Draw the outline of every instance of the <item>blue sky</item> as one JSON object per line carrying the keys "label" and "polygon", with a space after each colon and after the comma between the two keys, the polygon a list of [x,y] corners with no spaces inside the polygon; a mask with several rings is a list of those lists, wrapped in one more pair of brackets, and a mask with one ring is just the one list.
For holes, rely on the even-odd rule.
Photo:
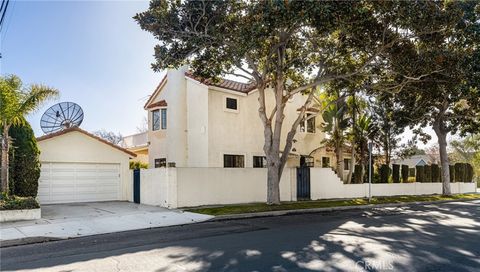
{"label": "blue sky", "polygon": [[[143,105],[162,77],[161,73],[155,73],[149,68],[153,60],[153,48],[156,43],[152,35],[141,30],[131,16],[148,8],[148,1],[13,1],[10,5],[6,21],[6,29],[2,30],[1,42],[0,46],[2,55],[0,71],[3,74],[15,74],[21,77],[25,83],[43,83],[59,89],[62,96],[56,101],[50,101],[28,118],[37,136],[43,134],[39,125],[41,116],[48,107],[60,101],[71,101],[80,105],[86,114],[81,127],[89,131],[104,129],[128,135],[137,132],[135,127],[140,126],[146,113],[143,109]],[[402,137],[404,143],[412,135],[408,132]],[[432,135],[436,141],[431,129],[427,129]]]}
{"label": "blue sky", "polygon": [[150,65],[153,61],[154,38],[149,33],[142,31],[132,18],[135,14],[148,8],[148,1],[16,1],[11,2],[6,20],[6,29],[2,30],[1,51],[3,57],[1,61],[1,74],[15,74],[21,77],[24,83],[42,83],[60,89],[61,97],[56,101],[50,101],[28,118],[37,135],[43,135],[39,125],[40,117],[47,108],[57,102],[64,101],[71,101],[80,105],[86,114],[81,127],[89,131],[104,129],[111,131],[120,132],[124,135],[134,133],[146,114],[142,106],[159,81],[162,75],[151,70]]}

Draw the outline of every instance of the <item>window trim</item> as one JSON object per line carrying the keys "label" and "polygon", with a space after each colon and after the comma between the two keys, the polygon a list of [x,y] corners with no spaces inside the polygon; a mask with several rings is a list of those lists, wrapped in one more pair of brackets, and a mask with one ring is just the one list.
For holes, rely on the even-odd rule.
{"label": "window trim", "polygon": [[[222,99],[223,107],[224,111],[234,113],[238,113],[239,111],[240,106],[240,102],[239,98],[234,96],[228,95],[223,95],[223,101]],[[236,100],[236,103],[237,109],[235,109],[227,108],[227,99],[232,99]]]}

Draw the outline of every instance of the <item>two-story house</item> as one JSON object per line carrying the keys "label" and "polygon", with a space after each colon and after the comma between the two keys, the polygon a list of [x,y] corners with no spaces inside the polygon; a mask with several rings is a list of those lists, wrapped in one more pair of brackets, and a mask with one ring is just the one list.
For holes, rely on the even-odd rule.
{"label": "two-story house", "polygon": [[[185,167],[265,167],[265,160],[263,149],[264,138],[263,127],[258,112],[258,91],[250,84],[223,79],[218,82],[207,80],[201,81],[190,74],[186,67],[176,70],[168,70],[166,74],[146,103],[144,107],[148,112],[149,167],[164,167],[168,166]],[[329,167],[334,165],[334,155],[320,145],[325,135],[318,127],[321,122],[321,117],[316,115],[313,108],[306,116],[305,120],[299,127],[288,162],[288,166],[298,166],[300,162],[319,167]],[[298,94],[287,103],[282,135],[284,141],[287,133],[297,116],[306,98]],[[274,102],[273,92],[267,92],[267,109],[272,109]]]}

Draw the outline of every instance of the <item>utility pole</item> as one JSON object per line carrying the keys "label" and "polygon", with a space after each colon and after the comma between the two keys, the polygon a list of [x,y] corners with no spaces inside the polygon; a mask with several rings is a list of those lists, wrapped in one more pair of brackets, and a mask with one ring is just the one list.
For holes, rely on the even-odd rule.
{"label": "utility pole", "polygon": [[368,177],[369,185],[369,196],[368,200],[370,204],[371,201],[372,195],[371,193],[372,177],[372,153],[373,143],[371,142],[370,141],[368,145],[369,153],[369,179]]}

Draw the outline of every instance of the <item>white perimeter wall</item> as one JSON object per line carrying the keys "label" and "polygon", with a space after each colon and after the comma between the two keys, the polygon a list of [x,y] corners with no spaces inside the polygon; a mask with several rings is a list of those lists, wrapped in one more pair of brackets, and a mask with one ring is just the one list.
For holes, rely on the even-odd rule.
{"label": "white perimeter wall", "polygon": [[[369,197],[369,183],[359,184],[346,184],[342,183],[330,168],[310,168],[311,182],[311,200],[323,199],[344,198],[354,198]],[[394,184],[372,184],[371,186],[372,196],[385,196],[408,195],[421,195],[442,194],[442,183],[396,183]],[[467,193],[476,192],[476,183],[451,183],[452,193],[456,194],[461,193]]]}
{"label": "white perimeter wall", "polygon": [[[141,191],[140,199],[142,204],[153,205],[171,208],[207,205],[248,203],[259,202],[266,202],[267,188],[266,189],[267,170],[263,168],[208,168],[168,168],[142,169],[140,185]],[[358,198],[368,197],[368,184],[343,184],[330,168],[311,168],[311,200],[323,199]],[[372,196],[378,196],[437,194],[442,194],[442,183],[402,183],[400,184],[372,184]],[[296,168],[285,168],[280,184],[281,201],[296,201]],[[451,183],[452,193],[468,193],[476,191],[476,183]]]}

